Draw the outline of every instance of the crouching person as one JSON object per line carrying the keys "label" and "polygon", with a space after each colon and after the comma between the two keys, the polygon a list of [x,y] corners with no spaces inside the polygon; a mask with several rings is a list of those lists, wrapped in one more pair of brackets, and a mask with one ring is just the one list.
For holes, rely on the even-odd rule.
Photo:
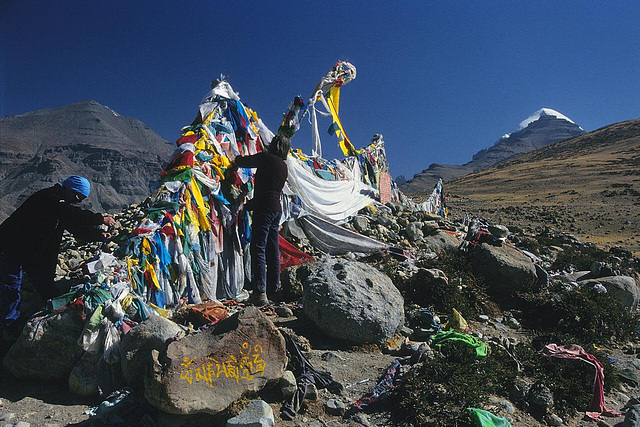
{"label": "crouching person", "polygon": [[115,223],[113,218],[75,206],[90,195],[90,183],[86,178],[74,175],[53,186],[39,191],[27,198],[17,210],[0,225],[0,325],[4,331],[4,336],[9,339],[16,338],[21,331],[20,312],[22,273],[26,273],[35,289],[45,300],[56,297],[60,294],[54,285],[55,270],[64,229],[70,232],[77,238],[84,241],[103,241],[110,236],[98,227],[103,224],[111,226]]}

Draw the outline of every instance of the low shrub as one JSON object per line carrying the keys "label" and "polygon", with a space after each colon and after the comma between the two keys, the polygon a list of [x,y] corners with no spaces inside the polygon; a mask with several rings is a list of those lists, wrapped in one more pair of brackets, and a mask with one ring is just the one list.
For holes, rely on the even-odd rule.
{"label": "low shrub", "polygon": [[438,269],[444,272],[448,279],[448,285],[439,279],[432,279],[428,273],[421,270],[410,278],[393,280],[402,293],[406,303],[414,303],[424,307],[430,307],[438,313],[450,313],[454,307],[466,316],[474,317],[478,314],[487,312],[496,311],[487,294],[487,286],[481,279],[474,276],[467,255],[459,251],[452,251],[441,254],[437,259],[419,262],[418,266],[427,269]]}
{"label": "low shrub", "polygon": [[453,343],[442,348],[442,356],[425,362],[409,372],[402,383],[394,392],[390,407],[393,419],[397,424],[411,426],[455,426],[472,425],[465,411],[466,407],[481,407],[491,394],[506,395],[508,386],[514,381],[517,372],[514,365],[508,355],[499,348],[494,348],[493,353],[486,357],[476,358],[475,352],[462,343]]}
{"label": "low shrub", "polygon": [[567,291],[562,289],[562,285],[558,284],[551,289],[540,293],[520,294],[521,302],[520,307],[523,314],[522,322],[524,326],[536,330],[542,333],[553,333],[563,335],[568,343],[593,343],[606,344],[611,343],[612,338],[622,340],[633,337],[640,323],[639,315],[629,313],[621,304],[607,293],[599,293],[591,288],[585,288],[575,291]]}

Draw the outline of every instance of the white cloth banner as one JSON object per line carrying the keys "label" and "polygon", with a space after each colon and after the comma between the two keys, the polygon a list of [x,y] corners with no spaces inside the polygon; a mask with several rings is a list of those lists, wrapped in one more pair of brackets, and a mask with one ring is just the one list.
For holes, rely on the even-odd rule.
{"label": "white cloth banner", "polygon": [[[298,196],[302,202],[302,216],[306,212],[332,222],[338,222],[354,215],[361,209],[370,204],[374,204],[377,190],[360,181],[359,174],[354,173],[354,180],[330,181],[319,178],[308,164],[289,156],[287,160],[288,172],[288,184],[283,191],[287,194]],[[356,164],[355,169],[360,169]]]}
{"label": "white cloth banner", "polygon": [[324,252],[334,255],[343,254],[350,252],[372,253],[381,251],[387,249],[388,245],[368,237],[343,228],[313,216],[309,215],[297,219],[296,223],[302,227],[306,236],[310,241],[314,247],[319,249]]}

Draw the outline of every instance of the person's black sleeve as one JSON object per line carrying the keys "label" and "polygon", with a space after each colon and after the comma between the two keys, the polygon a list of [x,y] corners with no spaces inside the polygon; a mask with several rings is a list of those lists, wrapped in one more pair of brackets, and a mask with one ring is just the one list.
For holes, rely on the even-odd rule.
{"label": "person's black sleeve", "polygon": [[60,220],[61,225],[68,231],[72,233],[77,238],[84,241],[101,241],[103,238],[103,231],[96,227],[102,224],[104,220],[101,214],[80,208],[64,202],[58,202],[54,204],[55,214]]}
{"label": "person's black sleeve", "polygon": [[74,237],[82,241],[89,242],[95,242],[102,241],[104,238],[103,231],[96,226],[84,226],[81,225],[77,226],[70,226],[66,228],[68,231],[74,235]]}
{"label": "person's black sleeve", "polygon": [[238,156],[234,159],[233,163],[239,167],[246,168],[257,168],[261,162],[263,157],[263,153],[256,153],[258,154],[247,156]]}

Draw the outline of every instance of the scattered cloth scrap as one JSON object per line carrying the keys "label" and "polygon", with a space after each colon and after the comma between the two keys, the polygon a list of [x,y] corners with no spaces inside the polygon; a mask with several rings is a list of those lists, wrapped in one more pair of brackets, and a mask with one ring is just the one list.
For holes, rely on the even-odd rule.
{"label": "scattered cloth scrap", "polygon": [[465,408],[471,418],[475,423],[476,426],[481,427],[511,427],[511,424],[504,417],[500,417],[493,414],[485,410],[474,408]]}
{"label": "scattered cloth scrap", "polygon": [[397,373],[397,370],[400,364],[399,360],[395,360],[388,368],[383,378],[364,396],[352,404],[353,409],[358,410],[363,410],[371,405],[376,403],[383,399],[390,391],[393,387],[393,383]]}
{"label": "scattered cloth scrap", "polygon": [[297,265],[303,264],[303,263],[315,261],[315,258],[300,250],[294,246],[289,242],[281,236],[279,236],[280,258],[280,269],[282,273],[286,268]]}
{"label": "scattered cloth scrap", "polygon": [[339,383],[334,381],[330,373],[323,371],[316,371],[293,340],[289,336],[285,335],[286,347],[290,357],[290,363],[296,376],[297,389],[289,401],[284,403],[281,409],[281,417],[285,420],[293,420],[301,407],[309,386],[314,385],[319,389],[326,388],[335,393],[339,393],[345,388]]}
{"label": "scattered cloth scrap", "polygon": [[335,255],[344,254],[348,252],[371,253],[383,251],[387,249],[388,245],[368,237],[331,223],[313,215],[307,215],[297,219],[296,222],[302,229],[313,246],[328,254]]}
{"label": "scattered cloth scrap", "polygon": [[449,320],[443,327],[444,330],[452,330],[463,333],[469,333],[470,329],[467,322],[462,316],[460,312],[459,312],[453,307],[451,316]]}
{"label": "scattered cloth scrap", "polygon": [[596,421],[600,421],[600,416],[604,414],[608,416],[616,417],[622,414],[607,409],[605,405],[604,396],[604,367],[596,357],[586,352],[581,346],[573,345],[560,346],[556,344],[548,344],[541,351],[543,355],[556,358],[582,361],[591,365],[595,368],[594,393],[591,401],[587,409],[586,414],[588,417]]}
{"label": "scattered cloth scrap", "polygon": [[186,308],[194,317],[198,319],[198,325],[205,324],[214,324],[228,317],[228,310],[221,302],[215,301],[207,301],[209,302],[192,305],[188,305]]}
{"label": "scattered cloth scrap", "polygon": [[474,349],[477,357],[483,357],[487,355],[487,348],[486,344],[474,336],[453,331],[440,331],[431,337],[433,346],[438,347],[454,342],[463,342]]}

